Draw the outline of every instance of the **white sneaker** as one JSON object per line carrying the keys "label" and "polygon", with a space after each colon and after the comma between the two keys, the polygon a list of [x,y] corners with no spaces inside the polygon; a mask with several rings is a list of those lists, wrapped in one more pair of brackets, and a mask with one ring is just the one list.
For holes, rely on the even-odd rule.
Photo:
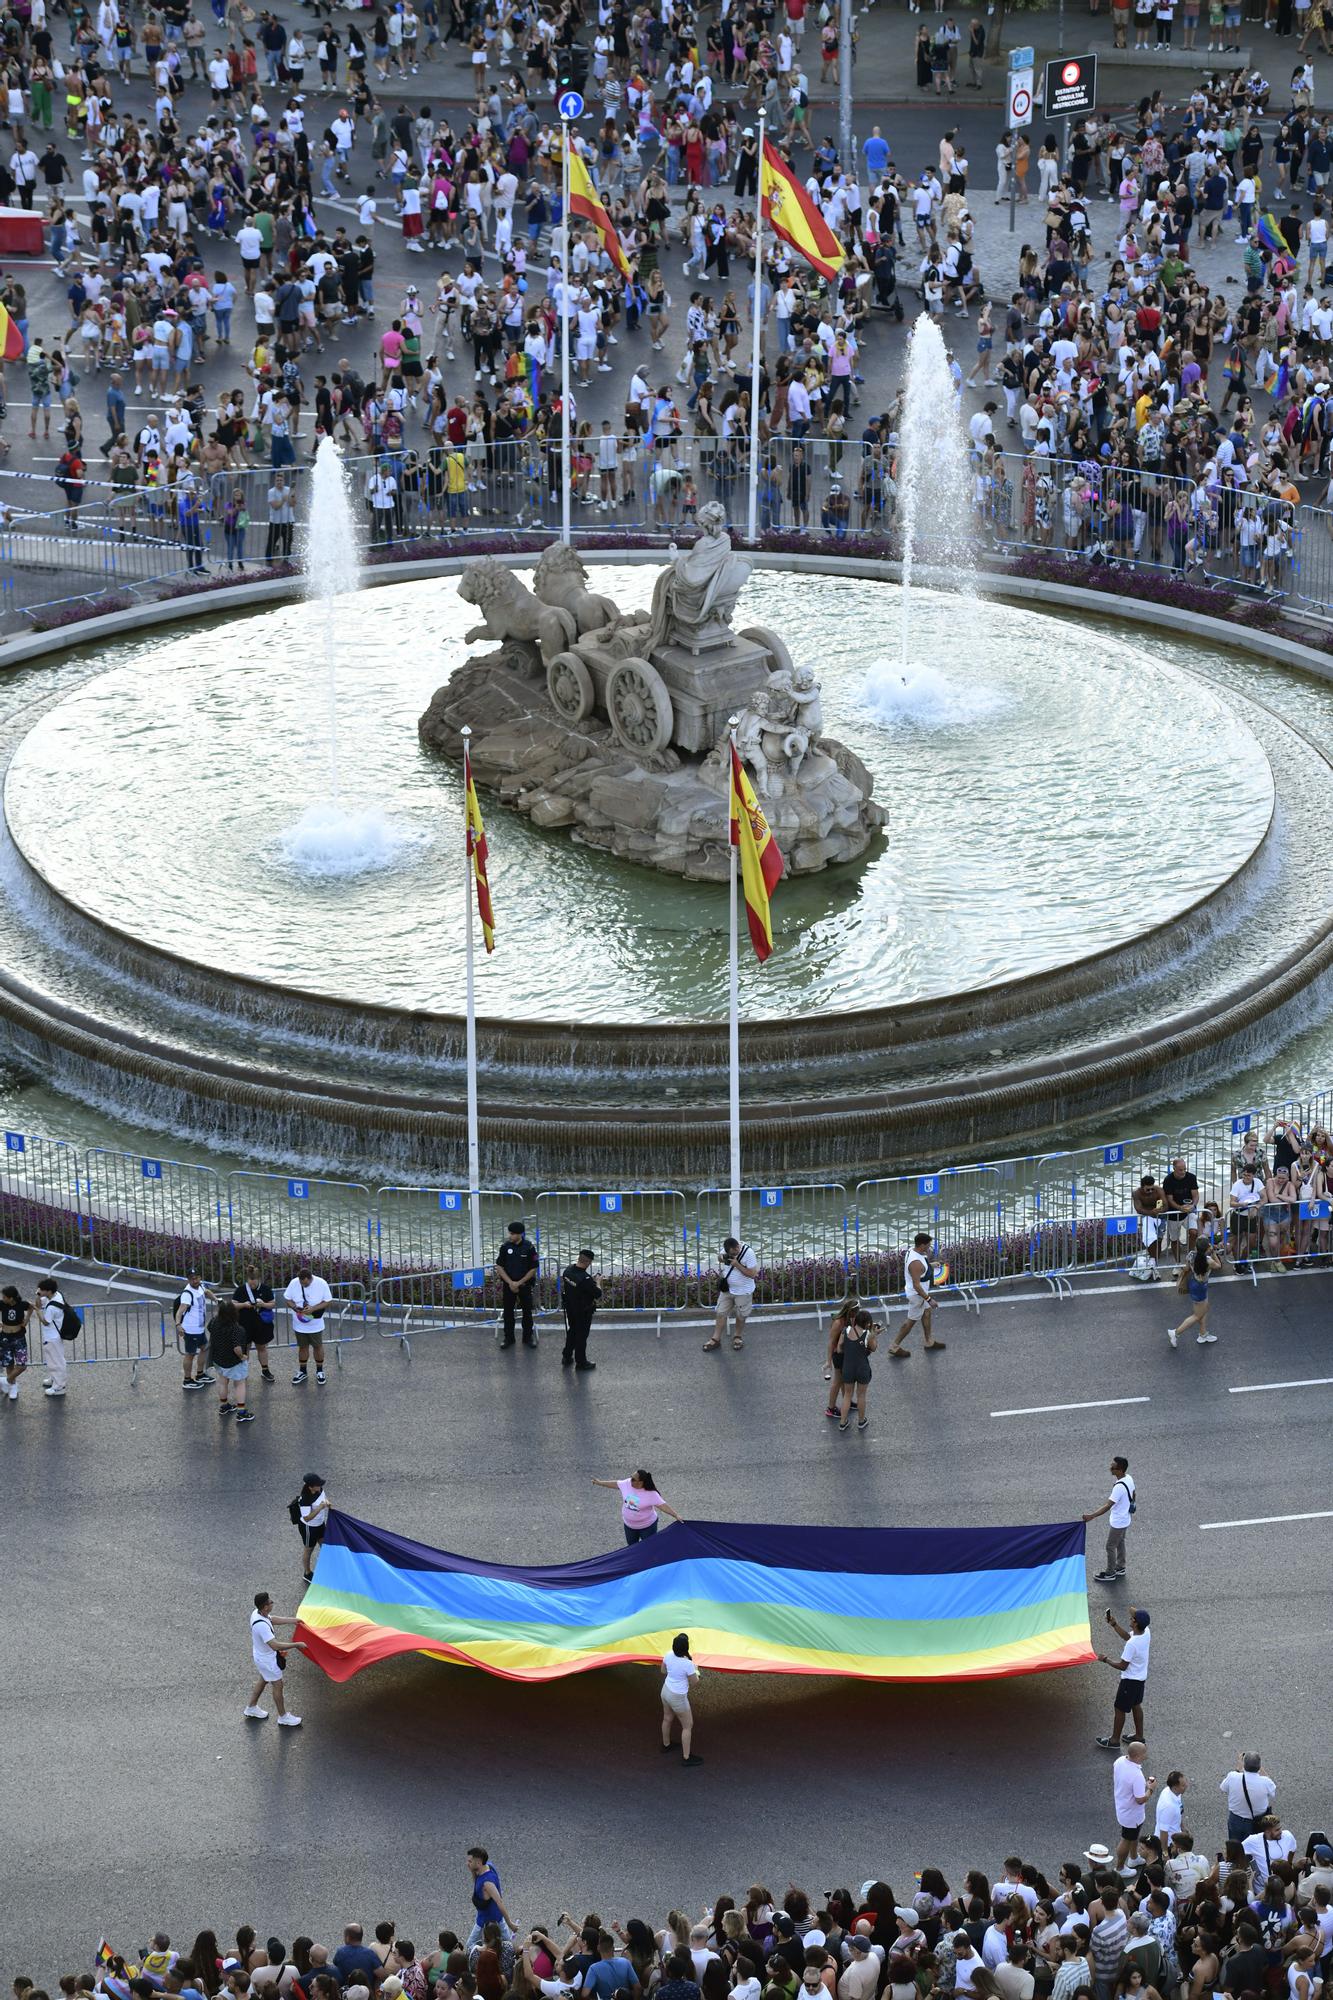
{"label": "white sneaker", "polygon": [[1177,1331],[1173,1328],[1167,1330],[1167,1335],[1170,1346],[1173,1350],[1177,1349],[1178,1343]]}
{"label": "white sneaker", "polygon": [[280,1726],[295,1727],[301,1726],[302,1718],[290,1712],[277,1715],[277,1719]]}
{"label": "white sneaker", "polygon": [[261,1720],[268,1719],[268,1710],[256,1705],[247,1705],[242,1713],[248,1718]]}
{"label": "white sneaker", "polygon": [[1211,1334],[1204,1334],[1197,1337],[1197,1344],[1216,1344],[1218,1336]]}

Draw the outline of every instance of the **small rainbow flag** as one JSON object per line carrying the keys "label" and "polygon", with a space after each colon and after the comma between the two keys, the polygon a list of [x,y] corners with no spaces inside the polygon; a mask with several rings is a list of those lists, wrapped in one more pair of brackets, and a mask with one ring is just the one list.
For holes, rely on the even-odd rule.
{"label": "small rainbow flag", "polygon": [[658,1662],[679,1630],[687,1631],[698,1664],[721,1671],[843,1676],[882,1681],[952,1681],[1016,1675],[1087,1663],[1096,1657],[1090,1642],[1082,1523],[982,1529],[752,1526],[700,1521],[674,1524],[648,1541],[585,1560],[551,1567],[514,1567],[451,1554],[418,1544],[333,1510],[296,1631],[314,1661],[340,1683],[378,1661],[413,1650],[522,1681],[544,1681],[609,1665]]}
{"label": "small rainbow flag", "polygon": [[1286,254],[1288,250],[1287,242],[1271,212],[1266,211],[1261,213],[1254,228],[1261,247],[1274,254]]}

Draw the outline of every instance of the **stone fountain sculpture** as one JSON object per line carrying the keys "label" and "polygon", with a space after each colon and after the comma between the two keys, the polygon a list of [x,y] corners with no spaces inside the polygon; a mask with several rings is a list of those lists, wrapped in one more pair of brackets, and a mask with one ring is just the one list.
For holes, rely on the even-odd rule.
{"label": "stone fountain sculpture", "polygon": [[462,726],[472,727],[471,754],[476,779],[543,826],[569,826],[575,839],[689,878],[722,879],[728,869],[728,722],[738,715],[737,744],[791,872],[812,872],[862,854],[886,817],[871,798],[873,780],[853,752],[824,736],[818,684],[810,667],[794,665],[779,635],[757,625],[736,631],[731,621],[751,565],[731,548],[722,507],[710,502],[699,509],[700,535],[658,573],[650,611],[625,612],[589,587],[588,573],[574,549],[557,542],[541,553],[530,589],[513,570],[486,557],[467,565],[459,595],[483,615],[466,640],[491,642],[493,650],[471,657],[438,689],[418,726],[424,744],[460,761]]}

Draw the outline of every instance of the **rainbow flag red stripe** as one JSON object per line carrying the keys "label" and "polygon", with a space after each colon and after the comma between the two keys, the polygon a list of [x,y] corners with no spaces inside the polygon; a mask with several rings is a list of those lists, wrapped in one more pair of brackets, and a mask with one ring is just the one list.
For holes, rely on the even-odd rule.
{"label": "rainbow flag red stripe", "polygon": [[477,906],[487,953],[494,951],[494,916],[487,871],[488,851],[485,832],[472,774],[469,748],[465,741],[463,765],[464,771],[467,851],[476,887]]}
{"label": "rainbow flag red stripe", "polygon": [[571,144],[568,160],[569,212],[593,225],[613,263],[622,276],[629,277],[630,266],[610,217],[595,190],[584,162]]}

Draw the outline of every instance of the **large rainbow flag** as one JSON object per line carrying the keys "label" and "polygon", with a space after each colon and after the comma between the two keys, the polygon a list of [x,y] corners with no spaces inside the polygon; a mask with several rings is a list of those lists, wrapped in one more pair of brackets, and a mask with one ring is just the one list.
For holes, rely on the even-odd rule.
{"label": "large rainbow flag", "polygon": [[834,1675],[889,1681],[978,1679],[1050,1670],[1091,1661],[1082,1522],[992,1529],[749,1526],[693,1521],[672,1525],[647,1541],[582,1561],[550,1567],[512,1567],[441,1552],[333,1510],[297,1629],[312,1658],[337,1682],[398,1653],[418,1651],[513,1679],[538,1681],[621,1663],[657,1663],[678,1631],[687,1630],[699,1665],[724,1671]]}

